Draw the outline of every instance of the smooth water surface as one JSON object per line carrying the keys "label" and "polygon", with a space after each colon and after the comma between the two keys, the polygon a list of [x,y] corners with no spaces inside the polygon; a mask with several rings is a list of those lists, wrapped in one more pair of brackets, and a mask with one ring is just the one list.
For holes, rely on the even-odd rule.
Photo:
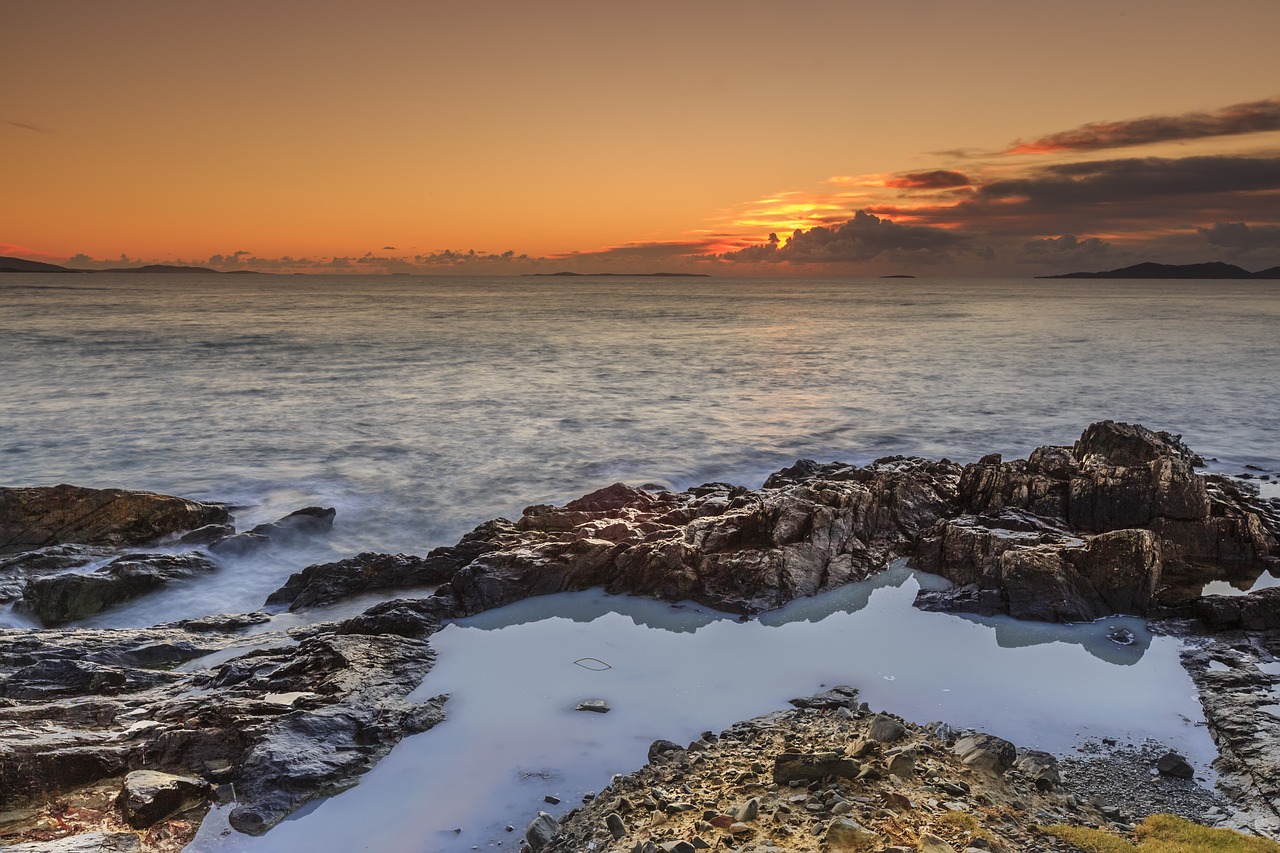
{"label": "smooth water surface", "polygon": [[[649,744],[659,738],[688,743],[705,730],[719,731],[737,720],[786,707],[786,700],[838,684],[855,685],[872,708],[888,709],[918,723],[939,720],[994,732],[1024,746],[1064,752],[1087,738],[1156,739],[1182,750],[1205,775],[1214,752],[1192,683],[1178,662],[1179,641],[1151,635],[1137,618],[1118,618],[1074,626],[1022,623],[1006,618],[975,620],[915,610],[910,604],[921,584],[938,582],[898,566],[868,581],[801,601],[749,623],[695,606],[585,592],[532,599],[451,624],[431,639],[441,658],[415,695],[418,699],[448,692],[445,723],[404,741],[354,788],[297,815],[260,838],[219,834],[225,827],[225,811],[211,815],[191,850],[287,853],[298,850],[359,850],[413,853],[517,848],[524,828],[541,807],[559,814],[578,804],[584,792],[601,790],[612,774],[643,766]],[[574,711],[578,701],[604,698],[613,709],[606,714]],[[1119,626],[1134,631],[1136,643],[1119,647],[1105,636]],[[549,793],[564,800],[555,809],[542,801]]]}

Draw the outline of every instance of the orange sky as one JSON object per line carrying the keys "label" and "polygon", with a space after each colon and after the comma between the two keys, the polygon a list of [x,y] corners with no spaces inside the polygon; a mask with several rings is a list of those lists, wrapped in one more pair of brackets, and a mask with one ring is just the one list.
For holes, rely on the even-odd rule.
{"label": "orange sky", "polygon": [[1276,1],[1080,3],[819,2],[790,6],[758,3],[416,2],[1,2],[0,105],[0,253],[92,266],[95,261],[186,262],[268,269],[466,271],[697,269],[722,274],[1035,274],[1049,270],[1116,266],[1127,260],[1233,260],[1252,269],[1280,263],[1280,80],[1274,46],[1280,15]]}

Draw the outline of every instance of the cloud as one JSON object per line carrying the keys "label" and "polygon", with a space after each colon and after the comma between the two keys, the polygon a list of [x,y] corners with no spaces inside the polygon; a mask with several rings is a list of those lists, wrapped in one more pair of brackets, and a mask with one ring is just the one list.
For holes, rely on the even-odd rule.
{"label": "cloud", "polygon": [[1171,116],[1156,116],[1109,122],[1095,122],[1028,141],[1016,141],[1004,154],[1039,154],[1067,151],[1090,151],[1154,143],[1280,130],[1280,99],[1266,99],[1229,106],[1212,113],[1194,112]]}
{"label": "cloud", "polygon": [[5,121],[6,124],[17,128],[39,133],[53,133],[53,130],[33,123],[14,121]]}
{"label": "cloud", "polygon": [[1260,225],[1250,226],[1243,222],[1229,223],[1219,222],[1208,228],[1203,227],[1197,228],[1197,232],[1211,245],[1219,247],[1237,249],[1244,253],[1258,249],[1280,249],[1280,226],[1272,225]]}
{"label": "cloud", "polygon": [[934,170],[928,171],[906,173],[885,180],[885,187],[904,189],[952,189],[971,185],[969,177],[960,172],[952,170]]}
{"label": "cloud", "polygon": [[773,233],[766,242],[719,255],[720,259],[736,262],[761,262],[820,263],[865,261],[885,255],[900,259],[911,259],[928,262],[950,260],[950,251],[966,249],[970,239],[968,235],[936,227],[913,225],[901,225],[859,209],[853,218],[836,227],[816,226],[807,230],[797,229],[783,242]]}
{"label": "cloud", "polygon": [[1022,249],[1023,253],[1034,259],[1055,260],[1070,256],[1094,256],[1106,254],[1111,248],[1111,243],[1096,237],[1089,237],[1082,239],[1073,234],[1066,234],[1055,238],[1046,238],[1029,241],[1023,244]]}
{"label": "cloud", "polygon": [[1024,177],[993,181],[979,188],[978,195],[985,200],[1020,199],[1039,204],[1068,204],[1184,195],[1256,192],[1280,189],[1280,157],[1197,156],[1176,159],[1160,158],[1131,158],[1045,166]]}

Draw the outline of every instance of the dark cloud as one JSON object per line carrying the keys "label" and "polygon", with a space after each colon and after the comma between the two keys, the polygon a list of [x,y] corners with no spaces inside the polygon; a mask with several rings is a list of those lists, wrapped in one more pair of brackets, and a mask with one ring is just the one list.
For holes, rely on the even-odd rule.
{"label": "dark cloud", "polygon": [[859,209],[853,218],[836,227],[816,226],[806,231],[798,229],[782,243],[776,234],[771,234],[767,242],[720,255],[720,259],[738,262],[758,262],[822,263],[866,261],[883,255],[929,262],[951,260],[950,251],[966,249],[971,237],[935,226],[901,225]]}
{"label": "dark cloud", "polygon": [[382,247],[383,252],[384,251],[395,251],[397,250],[395,246],[391,246],[389,245]]}
{"label": "dark cloud", "polygon": [[901,174],[887,180],[884,185],[891,188],[910,189],[950,189],[971,186],[970,178],[961,172],[951,170],[934,170]]}
{"label": "dark cloud", "polygon": [[1280,157],[1201,156],[1175,159],[1159,158],[1132,158],[1045,166],[1025,177],[995,181],[979,188],[978,195],[983,200],[1023,199],[1030,203],[1055,205],[1185,195],[1258,192],[1280,189]]}
{"label": "dark cloud", "polygon": [[1087,151],[1162,142],[1280,130],[1280,99],[1267,99],[1227,107],[1212,113],[1195,112],[1172,116],[1155,116],[1111,122],[1093,122],[1070,130],[1052,134],[1030,141],[1017,141],[1005,153],[1014,154],[1043,153],[1066,151]]}
{"label": "dark cloud", "polygon": [[1258,249],[1280,249],[1280,226],[1272,225],[1257,225],[1251,226],[1243,222],[1229,223],[1219,222],[1208,228],[1201,227],[1196,230],[1212,246],[1235,249],[1246,252]]}
{"label": "dark cloud", "polygon": [[598,259],[608,261],[659,261],[669,259],[686,259],[699,257],[712,250],[715,244],[712,240],[689,240],[685,241],[642,242],[626,244],[595,250],[579,251],[557,256],[561,258],[586,259]]}
{"label": "dark cloud", "polygon": [[1053,238],[1046,238],[1029,241],[1022,245],[1022,252],[1032,258],[1050,260],[1057,260],[1065,256],[1093,256],[1106,254],[1111,248],[1111,243],[1096,237],[1089,237],[1081,239],[1072,233]]}
{"label": "dark cloud", "polygon": [[11,126],[21,129],[39,133],[52,133],[53,130],[33,123],[14,121],[6,121],[5,123]]}

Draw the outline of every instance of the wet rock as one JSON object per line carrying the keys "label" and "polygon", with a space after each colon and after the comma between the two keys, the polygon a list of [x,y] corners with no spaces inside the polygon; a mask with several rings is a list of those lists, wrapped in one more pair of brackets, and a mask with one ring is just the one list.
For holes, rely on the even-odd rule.
{"label": "wet rock", "polygon": [[837,710],[841,708],[852,709],[857,707],[858,689],[845,685],[838,685],[828,690],[808,697],[794,698],[789,700],[789,704],[797,708],[823,710]]}
{"label": "wet rock", "polygon": [[149,492],[85,488],[65,484],[51,487],[0,488],[0,554],[28,551],[60,544],[103,545],[118,548],[148,544],[167,536],[213,523],[227,523],[230,514],[222,507]]}
{"label": "wet rock", "polygon": [[191,531],[183,535],[177,540],[176,544],[192,546],[209,545],[235,535],[236,531],[234,525],[229,523],[221,523],[217,524],[209,524]]}
{"label": "wet rock", "polygon": [[118,604],[144,595],[175,581],[187,580],[216,571],[217,565],[199,554],[135,554],[121,557],[94,572],[77,574],[63,574],[27,581],[19,608],[34,616],[47,626],[56,626],[91,616]]}
{"label": "wet rock", "polygon": [[261,524],[243,533],[229,535],[215,540],[209,546],[209,551],[222,556],[241,556],[257,550],[267,545],[291,545],[331,530],[336,509],[312,506],[295,511],[275,522]]}
{"label": "wet rock", "polygon": [[1213,633],[1233,630],[1272,631],[1280,629],[1280,587],[1269,587],[1241,596],[1210,595],[1201,597],[1192,604],[1190,609]]}
{"label": "wet rock", "polygon": [[1161,775],[1184,779],[1194,778],[1194,770],[1184,757],[1175,752],[1168,752],[1157,759],[1156,768]]}
{"label": "wet rock", "polygon": [[398,554],[394,555],[365,552],[354,557],[335,562],[312,565],[290,576],[286,583],[267,598],[266,605],[288,604],[291,610],[330,604],[354,594],[383,589],[402,589],[442,583],[456,567],[451,561]]}
{"label": "wet rock", "polygon": [[592,712],[604,714],[610,711],[610,707],[604,699],[589,699],[579,702],[576,706],[576,710]]}
{"label": "wet rock", "polygon": [[201,779],[147,770],[139,770],[129,773],[124,779],[117,803],[126,822],[137,829],[144,829],[174,815],[205,803],[212,794],[212,786]]}

